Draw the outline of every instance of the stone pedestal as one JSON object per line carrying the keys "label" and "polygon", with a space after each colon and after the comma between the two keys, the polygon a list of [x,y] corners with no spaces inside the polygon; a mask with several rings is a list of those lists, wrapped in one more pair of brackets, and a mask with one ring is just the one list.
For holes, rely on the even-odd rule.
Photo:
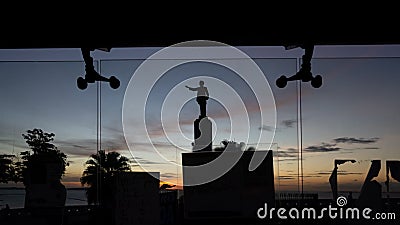
{"label": "stone pedestal", "polygon": [[208,117],[200,117],[194,121],[194,139],[193,152],[213,151],[212,150],[212,124]]}
{"label": "stone pedestal", "polygon": [[60,175],[62,172],[62,165],[57,163],[41,162],[37,162],[32,165],[27,173],[27,176],[25,182],[25,208],[42,208],[61,207],[65,206],[66,198],[66,189],[64,185],[60,182]]}
{"label": "stone pedestal", "polygon": [[[268,207],[274,207],[275,203],[274,179],[272,149],[268,151],[246,151],[242,152],[238,151],[226,152],[225,157],[239,158],[239,161],[226,173],[217,179],[204,184],[193,186],[184,186],[184,215],[186,219],[193,220],[205,219],[209,223],[215,219],[231,220],[242,219],[245,221],[257,218],[257,210],[267,202]],[[182,153],[182,159],[184,184],[188,181],[195,179],[196,174],[190,173],[194,171],[187,168],[206,164],[220,157],[223,152],[197,152],[195,153]],[[263,157],[261,163],[254,171],[249,171],[249,165],[253,157]],[[199,173],[206,174],[211,172],[205,169]]]}

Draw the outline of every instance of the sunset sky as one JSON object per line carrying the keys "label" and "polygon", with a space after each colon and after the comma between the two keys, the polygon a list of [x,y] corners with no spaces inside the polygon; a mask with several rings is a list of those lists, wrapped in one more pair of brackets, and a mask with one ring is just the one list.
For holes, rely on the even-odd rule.
{"label": "sunset sky", "polygon": [[[400,160],[399,144],[400,130],[400,88],[400,46],[316,46],[312,63],[313,74],[322,74],[323,86],[317,90],[308,83],[302,83],[302,92],[304,191],[330,191],[328,179],[333,168],[333,159],[355,159],[358,163],[339,165],[339,191],[359,191],[367,173],[372,159],[383,160],[378,182],[385,182],[385,160]],[[77,89],[76,79],[84,74],[84,66],[80,49],[19,49],[15,50],[0,50],[0,154],[15,154],[28,149],[21,134],[29,129],[38,128],[55,133],[55,143],[61,151],[67,154],[70,163],[63,181],[68,187],[77,187],[86,161],[90,154],[96,153],[96,85],[91,83],[85,91]],[[198,106],[194,98],[196,94],[185,89],[184,85],[197,86],[199,79],[205,80],[210,92],[210,97],[219,95],[219,99],[208,101],[208,114],[216,128],[214,145],[218,145],[225,138],[239,142],[244,141],[252,145],[257,142],[257,136],[260,131],[273,137],[274,121],[260,121],[260,110],[271,115],[272,109],[259,108],[251,88],[266,91],[261,87],[249,87],[231,71],[219,65],[201,62],[180,65],[169,71],[155,83],[147,99],[145,118],[149,136],[160,152],[173,161],[180,161],[180,153],[188,150],[177,147],[190,148],[193,128],[192,121],[198,117]],[[296,82],[290,82],[285,89],[278,89],[274,81],[281,75],[289,76],[297,72],[303,49],[286,50],[282,47],[238,47],[251,57],[262,71],[270,84],[276,106],[276,130],[274,139],[262,139],[259,149],[268,148],[270,141],[274,143],[271,147],[275,152],[274,165],[276,191],[297,191],[298,151]],[[122,85],[115,91],[105,83],[101,85],[102,102],[102,148],[108,151],[115,150],[133,160],[134,153],[127,148],[123,131],[122,112],[125,92],[132,76],[142,62],[160,48],[116,48],[108,52],[95,51],[91,54],[96,61],[96,68],[106,77],[113,75],[120,79]],[[163,180],[175,183],[182,184],[181,168],[163,165],[141,155],[135,159],[147,169],[160,172]],[[162,109],[164,100],[174,87],[179,97],[191,99],[182,105],[178,115],[173,107]],[[237,107],[232,90],[239,96],[249,113],[250,127]],[[167,138],[161,128],[161,113],[165,124],[176,124],[179,129],[170,129]],[[130,137],[135,139],[141,151],[145,152],[150,146],[143,142],[143,136]],[[214,79],[222,80],[233,90],[219,88]],[[390,190],[400,192],[400,185],[393,183]],[[133,118],[143,112],[132,111]],[[231,120],[239,125],[231,128]],[[140,166],[135,165],[132,170],[141,170]]]}

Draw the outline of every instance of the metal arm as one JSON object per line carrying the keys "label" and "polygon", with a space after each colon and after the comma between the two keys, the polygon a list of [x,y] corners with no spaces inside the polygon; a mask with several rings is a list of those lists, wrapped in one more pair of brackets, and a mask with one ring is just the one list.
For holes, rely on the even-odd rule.
{"label": "metal arm", "polygon": [[276,85],[280,88],[284,88],[287,84],[288,81],[300,80],[303,82],[307,82],[311,81],[311,85],[315,88],[319,88],[322,84],[322,77],[319,75],[313,77],[311,70],[311,63],[314,47],[315,46],[311,44],[307,44],[302,46],[301,47],[306,50],[305,51],[303,56],[302,57],[302,62],[300,70],[294,75],[290,77],[282,76],[278,79],[277,78]]}
{"label": "metal arm", "polygon": [[109,78],[102,76],[94,69],[93,60],[93,59],[89,53],[95,49],[85,48],[81,48],[82,55],[85,63],[85,74],[84,78],[80,76],[77,80],[77,85],[79,89],[83,90],[87,88],[88,83],[93,83],[96,81],[100,81],[109,82],[111,87],[114,89],[116,89],[120,86],[120,82],[116,77],[112,76]]}

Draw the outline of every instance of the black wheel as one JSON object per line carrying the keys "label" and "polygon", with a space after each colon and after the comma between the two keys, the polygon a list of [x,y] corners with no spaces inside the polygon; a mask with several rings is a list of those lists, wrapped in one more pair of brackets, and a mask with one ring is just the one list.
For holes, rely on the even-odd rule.
{"label": "black wheel", "polygon": [[119,88],[120,84],[120,82],[115,76],[111,76],[109,79],[110,84],[111,88],[115,89]]}
{"label": "black wheel", "polygon": [[320,88],[322,85],[322,76],[318,75],[314,77],[311,81],[311,83],[312,87],[316,88]]}
{"label": "black wheel", "polygon": [[80,77],[77,79],[77,85],[79,89],[84,90],[87,88],[88,84],[84,78]]}
{"label": "black wheel", "polygon": [[279,77],[276,81],[276,85],[280,88],[282,88],[286,87],[287,83],[287,79],[286,77],[282,75],[283,76]]}

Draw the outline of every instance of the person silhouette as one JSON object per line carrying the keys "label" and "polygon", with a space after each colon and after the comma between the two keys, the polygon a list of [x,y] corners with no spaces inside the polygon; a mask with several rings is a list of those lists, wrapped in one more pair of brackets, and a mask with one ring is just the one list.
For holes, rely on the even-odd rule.
{"label": "person silhouette", "polygon": [[200,117],[202,118],[206,117],[206,107],[207,101],[209,98],[209,93],[207,87],[204,86],[204,81],[199,81],[199,87],[193,88],[186,85],[185,87],[192,91],[197,91],[197,96],[196,100],[200,107]]}

